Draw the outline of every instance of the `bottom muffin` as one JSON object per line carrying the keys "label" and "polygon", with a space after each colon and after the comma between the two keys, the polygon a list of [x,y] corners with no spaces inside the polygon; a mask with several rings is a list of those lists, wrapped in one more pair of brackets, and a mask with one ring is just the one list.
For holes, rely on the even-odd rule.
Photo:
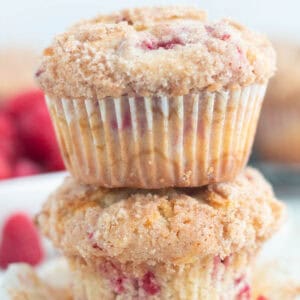
{"label": "bottom muffin", "polygon": [[145,190],[123,189],[108,189],[80,184],[73,179],[67,178],[60,188],[50,197],[37,218],[40,228],[67,257],[74,274],[73,290],[74,298],[79,300],[110,299],[224,299],[250,299],[251,292],[250,281],[252,263],[260,247],[278,228],[283,218],[284,213],[283,205],[275,199],[271,188],[257,171],[248,168],[233,181],[229,183],[219,183],[200,188],[184,189]]}
{"label": "bottom muffin", "polygon": [[218,256],[191,260],[174,265],[166,263],[162,263],[151,266],[146,265],[137,267],[132,265],[122,265],[110,260],[100,259],[93,263],[85,261],[81,258],[75,257],[69,259],[70,265],[74,273],[74,277],[75,281],[74,290],[75,299],[188,299],[250,299],[250,281],[248,269],[249,263],[252,258],[249,253],[243,252],[222,259]]}

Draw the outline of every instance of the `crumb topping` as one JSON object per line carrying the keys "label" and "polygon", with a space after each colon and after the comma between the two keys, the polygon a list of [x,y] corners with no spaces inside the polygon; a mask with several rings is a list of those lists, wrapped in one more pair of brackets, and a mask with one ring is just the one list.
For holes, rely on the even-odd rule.
{"label": "crumb topping", "polygon": [[217,256],[223,258],[243,250],[250,251],[256,251],[263,242],[272,235],[279,226],[283,218],[283,205],[275,199],[273,192],[270,186],[257,171],[249,168],[232,182],[213,184],[202,188],[154,190],[110,189],[81,185],[72,178],[67,178],[60,188],[52,195],[37,218],[38,223],[44,234],[50,238],[58,248],[62,249],[69,256],[79,256],[91,259],[101,257],[117,260],[122,263],[145,263],[154,264],[158,262],[168,262],[173,264],[191,260],[196,257]]}
{"label": "crumb topping", "polygon": [[46,93],[51,97],[71,99],[101,99],[107,97],[119,97],[123,95],[135,95],[146,96],[161,95],[178,96],[206,89],[213,91],[258,83],[265,83],[273,74],[275,67],[275,55],[272,46],[264,36],[250,31],[241,25],[231,20],[226,19],[214,22],[208,21],[204,12],[196,8],[184,7],[161,7],[125,10],[111,15],[99,16],[93,19],[82,21],[72,27],[66,32],[57,36],[50,47],[44,50],[41,64],[36,74],[37,81]]}

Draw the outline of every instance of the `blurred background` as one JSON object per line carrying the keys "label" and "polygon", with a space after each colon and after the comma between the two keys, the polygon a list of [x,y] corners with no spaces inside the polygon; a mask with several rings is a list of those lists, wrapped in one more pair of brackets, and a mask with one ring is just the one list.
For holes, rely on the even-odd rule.
{"label": "blurred background", "polygon": [[189,4],[196,5],[208,11],[210,18],[230,17],[239,21],[254,29],[268,34],[275,43],[279,56],[278,72],[269,87],[260,122],[252,160],[252,164],[256,164],[277,186],[292,182],[300,183],[300,178],[298,169],[300,164],[300,70],[300,20],[299,16],[300,6],[300,0],[275,1],[271,0],[258,0],[244,1],[240,0],[166,1],[133,1],[60,0],[45,1],[37,0],[11,0],[2,2],[0,6],[0,165],[0,179],[4,179],[62,170],[64,169],[42,92],[38,90],[34,83],[33,76],[38,60],[38,56],[42,49],[48,45],[54,35],[65,30],[69,25],[81,18],[88,18],[100,13],[108,12],[130,6],[176,4]]}

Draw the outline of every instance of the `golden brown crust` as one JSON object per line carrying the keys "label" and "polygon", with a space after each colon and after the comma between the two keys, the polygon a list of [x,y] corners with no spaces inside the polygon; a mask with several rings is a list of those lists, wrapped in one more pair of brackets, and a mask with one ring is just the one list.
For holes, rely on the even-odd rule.
{"label": "golden brown crust", "polygon": [[60,248],[69,256],[80,256],[90,260],[94,258],[104,257],[117,260],[122,263],[131,262],[138,264],[143,263],[169,262],[175,264],[185,263],[199,256],[203,257],[213,255],[224,257],[244,249],[251,251],[255,250],[277,229],[283,218],[283,205],[276,200],[271,188],[257,171],[249,168],[232,182],[213,184],[203,188],[187,189],[169,189],[152,191],[127,189],[117,189],[111,190],[97,187],[81,185],[72,178],[67,178],[63,185],[51,196],[37,219],[42,231]]}
{"label": "golden brown crust", "polygon": [[206,89],[212,91],[257,83],[265,83],[273,73],[275,68],[275,56],[272,46],[264,36],[252,32],[240,25],[230,20],[223,20],[216,22],[207,22],[204,12],[195,8],[170,7],[125,10],[115,14],[106,16],[100,16],[88,21],[81,22],[72,27],[65,33],[58,35],[51,46],[45,50],[40,68],[37,72],[37,79],[40,85],[49,96],[55,98],[80,99],[101,99],[107,97],[119,97],[123,95],[139,95],[143,96],[160,95],[178,96]]}

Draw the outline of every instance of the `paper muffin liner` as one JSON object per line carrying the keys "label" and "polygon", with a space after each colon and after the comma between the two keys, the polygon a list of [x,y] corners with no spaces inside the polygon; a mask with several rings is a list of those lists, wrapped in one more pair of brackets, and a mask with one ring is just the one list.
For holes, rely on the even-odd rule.
{"label": "paper muffin liner", "polygon": [[73,176],[84,183],[110,187],[160,188],[173,186],[180,187],[199,186],[215,182],[232,180],[246,164],[251,149],[263,98],[265,93],[266,85],[256,85],[217,92],[205,92],[178,97],[125,97],[114,99],[110,98],[98,100],[47,99],[48,106],[52,117],[62,153],[66,166]]}
{"label": "paper muffin liner", "polygon": [[138,267],[130,267],[107,260],[100,260],[89,264],[80,258],[70,258],[70,265],[73,272],[73,288],[74,300],[86,300],[103,299],[110,300],[117,299],[121,300],[146,299],[158,299],[162,300],[167,299],[208,299],[212,300],[227,299],[234,299],[239,300],[246,299],[250,299],[251,289],[249,284],[250,280],[251,267],[249,265],[249,254],[244,251],[239,254],[233,255],[222,260],[217,256],[185,263],[175,266],[160,264],[150,267],[145,265]]}
{"label": "paper muffin liner", "polygon": [[273,106],[269,105],[263,108],[261,118],[258,127],[257,136],[255,142],[255,149],[260,158],[267,161],[292,165],[297,164],[299,169],[300,159],[300,136],[299,132],[300,124],[300,105],[277,105],[274,102]]}

